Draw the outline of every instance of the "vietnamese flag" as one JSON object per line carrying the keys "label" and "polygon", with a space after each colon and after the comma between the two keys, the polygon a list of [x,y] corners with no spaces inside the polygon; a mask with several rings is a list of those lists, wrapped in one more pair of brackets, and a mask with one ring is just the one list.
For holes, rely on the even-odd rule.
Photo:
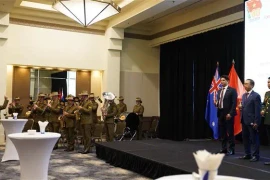
{"label": "vietnamese flag", "polygon": [[241,113],[239,108],[238,107],[239,104],[242,100],[242,95],[246,92],[244,87],[240,79],[239,78],[237,73],[234,67],[234,62],[233,62],[229,75],[229,80],[230,78],[229,85],[229,86],[235,88],[237,92],[238,95],[237,100],[236,112],[237,114],[234,119],[234,135],[235,135],[239,134],[242,130],[241,119]]}

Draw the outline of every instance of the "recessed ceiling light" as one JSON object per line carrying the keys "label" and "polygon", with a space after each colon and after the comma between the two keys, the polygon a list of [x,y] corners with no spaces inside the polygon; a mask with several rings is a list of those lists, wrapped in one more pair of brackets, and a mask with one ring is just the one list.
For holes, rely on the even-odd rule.
{"label": "recessed ceiling light", "polygon": [[46,68],[44,69],[50,70],[54,69],[52,68]]}
{"label": "recessed ceiling light", "polygon": [[58,68],[58,70],[63,71],[67,69],[62,68]]}
{"label": "recessed ceiling light", "polygon": [[18,67],[24,68],[28,67],[26,66],[20,66]]}
{"label": "recessed ceiling light", "polygon": [[80,70],[85,72],[89,70]]}
{"label": "recessed ceiling light", "polygon": [[35,69],[40,69],[40,67],[32,67]]}

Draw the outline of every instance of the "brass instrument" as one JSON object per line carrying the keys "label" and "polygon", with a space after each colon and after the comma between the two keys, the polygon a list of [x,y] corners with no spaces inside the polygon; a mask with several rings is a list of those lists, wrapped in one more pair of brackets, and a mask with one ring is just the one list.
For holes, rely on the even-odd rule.
{"label": "brass instrument", "polygon": [[115,95],[113,93],[109,92],[103,92],[102,95],[105,100],[103,107],[101,108],[102,114],[102,119],[105,120],[107,113],[107,112],[109,105],[109,101],[113,100],[115,99]]}

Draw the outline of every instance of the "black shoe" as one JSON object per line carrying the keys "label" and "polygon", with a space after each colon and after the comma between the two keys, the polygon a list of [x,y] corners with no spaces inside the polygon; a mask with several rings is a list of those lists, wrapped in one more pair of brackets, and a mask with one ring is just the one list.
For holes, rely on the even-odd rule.
{"label": "black shoe", "polygon": [[270,165],[270,162],[264,162],[264,165]]}
{"label": "black shoe", "polygon": [[227,155],[234,155],[235,154],[235,150],[229,150],[227,153]]}
{"label": "black shoe", "polygon": [[253,156],[250,160],[250,162],[255,162],[259,161],[259,158],[255,156]]}
{"label": "black shoe", "polygon": [[223,154],[227,154],[227,150],[225,149],[226,150],[221,150],[216,153],[219,154],[217,153]]}
{"label": "black shoe", "polygon": [[243,159],[248,160],[252,159],[251,155],[245,155],[241,157],[239,157],[239,159]]}

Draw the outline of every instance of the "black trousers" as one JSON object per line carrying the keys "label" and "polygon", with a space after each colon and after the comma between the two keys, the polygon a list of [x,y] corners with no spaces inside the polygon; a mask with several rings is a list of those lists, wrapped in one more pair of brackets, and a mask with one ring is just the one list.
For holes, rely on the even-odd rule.
{"label": "black trousers", "polygon": [[[243,140],[244,144],[245,152],[246,155],[250,155],[254,156],[258,158],[260,157],[259,152],[259,148],[260,144],[259,139],[259,135],[258,131],[254,129],[251,125],[248,125],[242,124],[242,132]],[[252,152],[251,149],[251,144],[252,146]]]}
{"label": "black trousers", "polygon": [[228,113],[223,111],[221,108],[219,111],[219,129],[220,133],[219,133],[222,140],[222,150],[227,150],[227,144],[229,144],[229,150],[230,150],[234,151],[235,147],[234,130],[234,115],[230,120],[226,120],[226,116]]}
{"label": "black trousers", "polygon": [[268,143],[268,147],[270,144],[270,125],[265,125],[265,127],[267,135]]}

